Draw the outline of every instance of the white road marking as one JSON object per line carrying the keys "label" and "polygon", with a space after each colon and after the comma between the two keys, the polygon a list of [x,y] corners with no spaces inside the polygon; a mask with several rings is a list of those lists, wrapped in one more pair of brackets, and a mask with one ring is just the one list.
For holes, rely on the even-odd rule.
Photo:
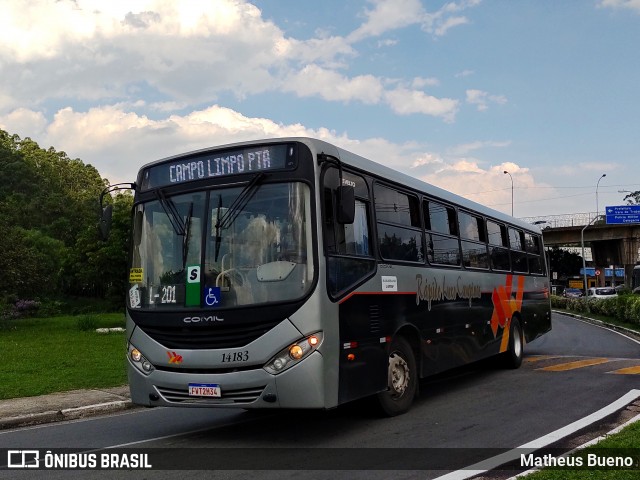
{"label": "white road marking", "polygon": [[464,480],[496,468],[506,463],[521,459],[522,454],[532,453],[574,433],[596,422],[617,411],[636,400],[640,397],[640,390],[633,389],[616,401],[593,413],[583,418],[544,436],[501,454],[482,461],[464,468],[439,477],[433,480]]}

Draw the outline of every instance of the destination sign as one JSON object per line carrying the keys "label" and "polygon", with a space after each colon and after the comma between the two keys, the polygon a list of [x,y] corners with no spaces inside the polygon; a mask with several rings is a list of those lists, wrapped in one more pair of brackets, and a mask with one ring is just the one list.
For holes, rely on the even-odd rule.
{"label": "destination sign", "polygon": [[606,224],[621,224],[640,223],[640,205],[624,205],[622,206],[607,206],[605,210],[606,214]]}
{"label": "destination sign", "polygon": [[184,157],[148,167],[142,173],[141,189],[146,190],[191,182],[205,179],[246,173],[288,169],[295,168],[295,149],[293,145],[281,144],[279,145],[269,145],[255,146],[239,149],[202,153]]}

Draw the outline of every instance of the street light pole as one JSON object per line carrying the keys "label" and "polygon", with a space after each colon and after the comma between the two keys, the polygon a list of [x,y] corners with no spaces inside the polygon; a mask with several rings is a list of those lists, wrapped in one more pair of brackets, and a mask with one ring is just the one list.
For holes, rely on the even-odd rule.
{"label": "street light pole", "polygon": [[600,216],[599,215],[599,209],[598,194],[598,190],[599,184],[602,179],[602,178],[606,177],[606,174],[602,174],[602,175],[599,179],[596,186],[596,217]]}
{"label": "street light pole", "polygon": [[582,228],[581,233],[582,263],[583,261],[583,279],[586,297],[588,289],[587,283],[586,266],[586,262],[584,252],[584,232],[586,229],[588,227],[598,219],[599,213],[598,190],[599,184],[602,178],[606,177],[606,174],[602,174],[598,181],[596,185],[596,215],[587,225]]}
{"label": "street light pole", "polygon": [[502,173],[509,175],[509,176],[511,180],[511,216],[515,215],[514,214],[514,187],[512,175],[507,171],[506,170]]}
{"label": "street light pole", "polygon": [[597,214],[586,226],[582,228],[581,233],[581,244],[582,252],[583,274],[583,278],[585,293],[585,297],[587,296],[588,288],[587,284],[586,265],[585,255],[584,248],[584,233],[585,229],[593,223],[597,218]]}

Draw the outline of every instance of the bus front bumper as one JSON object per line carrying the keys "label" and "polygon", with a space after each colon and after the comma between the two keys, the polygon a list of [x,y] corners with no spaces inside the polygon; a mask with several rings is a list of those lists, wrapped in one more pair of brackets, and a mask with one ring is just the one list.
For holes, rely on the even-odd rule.
{"label": "bus front bumper", "polygon": [[[146,376],[129,362],[128,375],[133,404],[147,406],[195,407],[254,408],[326,408],[323,375],[323,355],[316,350],[299,363],[276,375],[272,375],[259,366],[255,369],[219,374],[193,373],[159,370],[155,370]],[[189,384],[218,385],[220,397],[189,395]]]}

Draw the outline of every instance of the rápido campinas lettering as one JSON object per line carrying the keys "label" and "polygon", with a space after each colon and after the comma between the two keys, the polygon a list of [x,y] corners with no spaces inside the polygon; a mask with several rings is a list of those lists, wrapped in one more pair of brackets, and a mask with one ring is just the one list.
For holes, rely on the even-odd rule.
{"label": "r\u00e1pido campinas lettering", "polygon": [[469,301],[470,307],[474,298],[481,299],[481,286],[473,283],[465,283],[461,277],[458,277],[455,282],[447,283],[447,277],[443,276],[440,283],[437,278],[427,279],[423,280],[422,274],[416,274],[417,287],[416,304],[419,305],[421,301],[426,301],[428,305],[428,310],[431,310],[432,302],[437,301],[464,299]]}

